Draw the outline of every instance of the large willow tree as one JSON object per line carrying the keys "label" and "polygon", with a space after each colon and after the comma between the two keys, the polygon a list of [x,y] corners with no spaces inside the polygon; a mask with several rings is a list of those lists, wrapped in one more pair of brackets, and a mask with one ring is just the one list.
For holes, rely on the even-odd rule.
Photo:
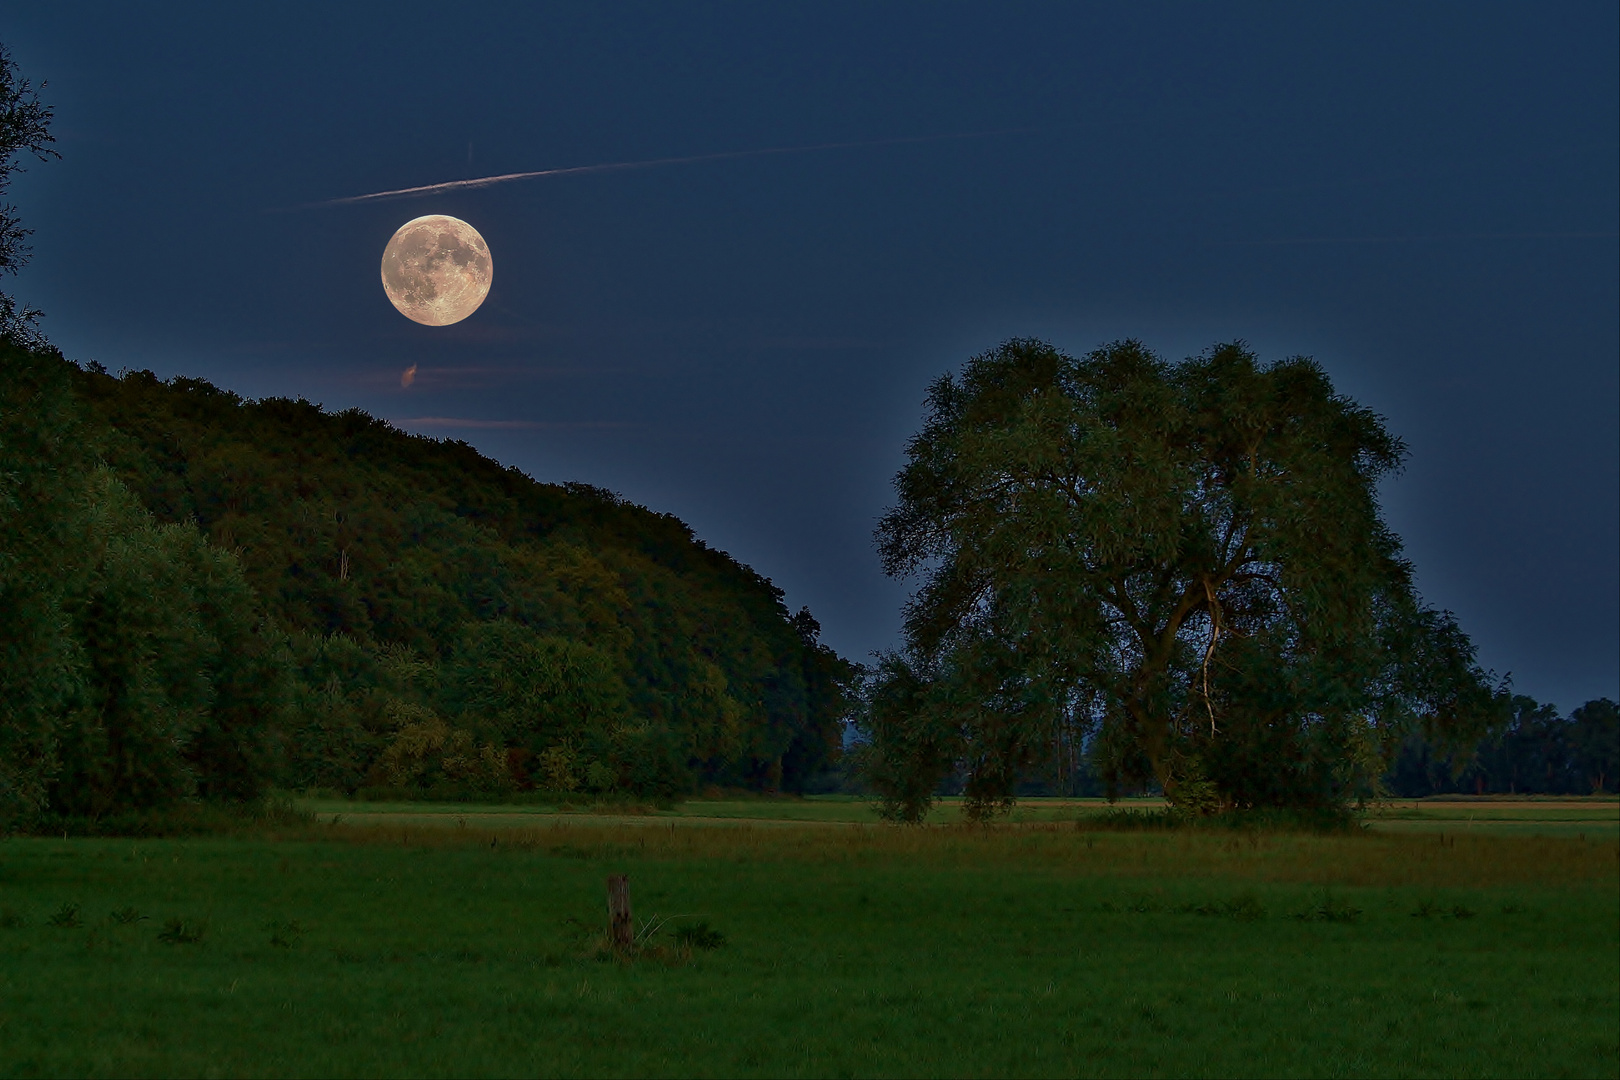
{"label": "large willow tree", "polygon": [[1239,343],[1172,365],[1130,340],[1075,359],[1037,341],[1017,340],[971,360],[959,377],[943,376],[930,387],[927,418],[896,481],[900,502],[882,520],[877,534],[887,573],[922,577],[905,617],[906,648],[879,665],[867,719],[871,778],[897,817],[920,818],[947,773],[962,772],[971,811],[984,814],[1008,803],[1019,779],[1046,769],[1071,770],[1085,753],[1112,789],[1154,783],[1179,807],[1200,812],[1224,806],[1335,806],[1368,793],[1398,737],[1416,724],[1436,736],[1473,730],[1501,704],[1452,617],[1421,605],[1397,539],[1380,518],[1376,484],[1400,466],[1406,450],[1375,414],[1336,393],[1318,365],[1301,357],[1263,366]]}

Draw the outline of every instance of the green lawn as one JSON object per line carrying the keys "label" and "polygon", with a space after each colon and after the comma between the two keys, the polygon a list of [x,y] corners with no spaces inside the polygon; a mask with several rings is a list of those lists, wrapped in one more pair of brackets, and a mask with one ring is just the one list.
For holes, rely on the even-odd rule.
{"label": "green lawn", "polygon": [[[1260,1075],[1615,1076],[1620,1069],[1620,851],[1609,834],[1528,837],[1461,831],[1351,835],[1095,832],[1057,823],[905,828],[848,823],[864,806],[839,800],[692,803],[666,815],[559,815],[506,807],[342,806],[340,823],[257,840],[8,840],[0,843],[0,1072],[9,1075]],[[638,917],[676,917],[635,963],[600,953],[606,874],[629,872]],[[727,937],[715,951],[677,949],[671,930],[703,920]]]}

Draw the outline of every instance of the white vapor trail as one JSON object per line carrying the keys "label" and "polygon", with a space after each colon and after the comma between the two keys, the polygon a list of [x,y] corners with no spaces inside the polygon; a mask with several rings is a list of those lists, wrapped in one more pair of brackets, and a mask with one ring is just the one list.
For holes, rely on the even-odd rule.
{"label": "white vapor trail", "polygon": [[548,177],[650,168],[661,166],[775,155],[795,154],[838,149],[895,145],[981,138],[1027,131],[1033,128],[1009,128],[1004,129],[935,135],[746,150],[511,173],[376,192],[304,204],[296,209],[327,207],[389,199],[419,197],[457,191],[478,189],[508,182]]}

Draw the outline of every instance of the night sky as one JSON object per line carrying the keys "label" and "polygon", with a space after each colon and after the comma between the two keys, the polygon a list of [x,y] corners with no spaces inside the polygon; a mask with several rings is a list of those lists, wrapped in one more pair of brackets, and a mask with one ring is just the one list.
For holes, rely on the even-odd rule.
{"label": "night sky", "polygon": [[[60,160],[17,177],[11,197],[33,234],[34,262],[0,287],[45,310],[44,330],[72,359],[202,377],[249,397],[282,395],[366,410],[411,431],[459,439],[544,481],[586,481],[682,519],[816,612],[828,643],[855,660],[894,644],[907,585],[883,578],[870,538],[931,379],[1010,336],[1040,336],[1075,354],[1129,336],[1174,359],[1241,337],[1266,358],[1314,355],[1343,391],[1380,412],[1412,449],[1409,469],[1383,488],[1388,519],[1406,541],[1426,601],[1455,611],[1489,667],[1561,709],[1620,692],[1620,240],[1620,30],[1613,2],[1491,5],[1448,5],[519,5],[494,16],[482,5],[280,6],[254,17],[218,3],[153,12],[56,4],[0,8],[0,38],[55,109]],[[469,220],[491,245],[495,286],[481,311],[449,329],[417,326],[391,308],[378,282],[382,246],[404,220],[439,211]],[[429,198],[289,210],[345,196],[491,174],[829,143],[884,143],[523,181]]]}

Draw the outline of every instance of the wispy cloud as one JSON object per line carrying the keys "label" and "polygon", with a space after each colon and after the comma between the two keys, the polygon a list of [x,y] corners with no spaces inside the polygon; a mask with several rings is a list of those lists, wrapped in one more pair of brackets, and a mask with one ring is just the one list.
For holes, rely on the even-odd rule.
{"label": "wispy cloud", "polygon": [[306,209],[337,206],[381,200],[412,198],[478,189],[510,182],[551,177],[643,169],[676,165],[777,155],[799,154],[840,149],[874,147],[984,138],[1035,130],[1026,127],[978,131],[755,149],[546,169],[494,175],[362,194],[304,204],[289,209]]}
{"label": "wispy cloud", "polygon": [[418,369],[414,382],[439,389],[478,389],[539,380],[580,377],[607,377],[622,373],[628,369],[603,365],[538,363],[525,365],[448,367],[426,367]]}

